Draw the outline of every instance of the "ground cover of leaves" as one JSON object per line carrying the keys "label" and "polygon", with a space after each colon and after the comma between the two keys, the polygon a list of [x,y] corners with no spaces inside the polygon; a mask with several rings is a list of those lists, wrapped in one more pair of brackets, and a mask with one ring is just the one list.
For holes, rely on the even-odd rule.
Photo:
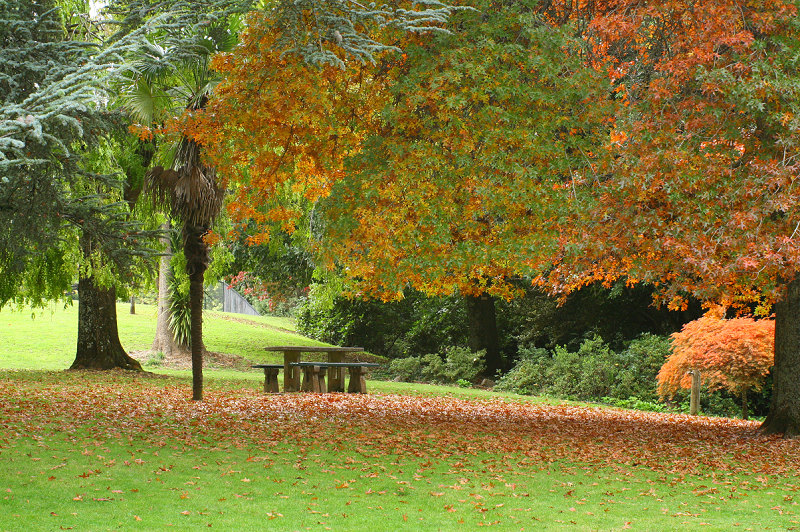
{"label": "ground cover of leaves", "polygon": [[524,404],[506,400],[480,400],[394,395],[302,394],[262,395],[256,389],[209,383],[204,402],[190,402],[188,381],[157,376],[138,376],[125,373],[3,371],[0,382],[0,530],[197,528],[303,530],[307,529],[390,530],[440,530],[480,526],[517,530],[575,527],[582,529],[788,529],[800,526],[798,500],[800,442],[756,435],[757,423],[718,418],[701,418],[567,405]]}

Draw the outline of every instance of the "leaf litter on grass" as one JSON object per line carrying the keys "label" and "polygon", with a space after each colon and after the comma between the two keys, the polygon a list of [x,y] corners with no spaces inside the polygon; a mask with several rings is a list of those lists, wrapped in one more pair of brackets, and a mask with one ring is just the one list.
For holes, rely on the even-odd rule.
{"label": "leaf litter on grass", "polygon": [[[264,395],[253,390],[220,388],[209,391],[204,402],[189,401],[186,385],[170,379],[114,374],[48,374],[40,381],[15,377],[11,372],[0,375],[0,454],[20,438],[46,450],[41,432],[85,435],[74,439],[74,447],[84,455],[93,455],[105,441],[138,441],[151,452],[129,456],[127,468],[158,460],[159,451],[202,454],[226,449],[246,452],[248,466],[267,468],[285,463],[296,477],[279,498],[302,490],[318,498],[328,491],[353,494],[353,504],[381,510],[396,509],[413,519],[402,501],[433,500],[443,515],[461,519],[466,508],[490,525],[497,515],[513,520],[523,513],[536,513],[529,488],[517,487],[518,472],[552,472],[548,491],[563,501],[562,507],[539,508],[536,520],[546,511],[568,526],[571,514],[605,511],[635,498],[651,500],[674,519],[703,520],[697,504],[719,505],[719,499],[735,500],[754,490],[776,489],[771,514],[796,518],[792,493],[800,483],[796,462],[800,442],[758,435],[756,422],[607,409],[587,406],[526,404],[503,401],[391,395],[311,394]],[[265,480],[235,464],[223,476],[242,488],[257,486]],[[98,458],[97,467],[82,469],[83,482],[102,477],[111,465]],[[660,500],[666,495],[695,499],[693,506],[666,508]],[[170,463],[155,466],[153,479],[170,478]],[[229,498],[240,503],[253,497],[245,488]],[[281,518],[286,512],[275,507],[269,520]],[[331,477],[323,486],[314,475],[322,473]],[[115,490],[93,500],[116,498]],[[285,477],[271,480],[285,487]],[[324,511],[311,504],[309,513]]]}

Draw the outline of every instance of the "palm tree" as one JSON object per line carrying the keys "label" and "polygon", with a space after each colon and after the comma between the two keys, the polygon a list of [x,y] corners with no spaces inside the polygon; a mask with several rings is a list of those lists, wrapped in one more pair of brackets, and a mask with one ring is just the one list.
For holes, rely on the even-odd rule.
{"label": "palm tree", "polygon": [[193,386],[193,400],[201,400],[203,391],[202,372],[203,357],[202,320],[204,275],[209,263],[209,249],[204,239],[221,208],[224,192],[218,185],[215,169],[204,164],[201,160],[200,145],[184,136],[180,140],[171,168],[155,167],[148,172],[148,190],[156,202],[169,210],[171,216],[181,223],[186,268],[190,281],[191,351]]}
{"label": "palm tree", "polygon": [[[161,125],[166,117],[204,108],[217,80],[216,75],[208,68],[212,53],[231,49],[237,42],[236,11],[217,18],[214,24],[206,23],[200,12],[184,12],[172,14],[164,30],[142,48],[132,64],[134,72],[123,98],[124,106],[146,126]],[[224,192],[218,185],[215,169],[204,164],[201,159],[201,146],[183,134],[172,151],[171,162],[165,166],[155,166],[146,173],[145,193],[181,227],[183,247],[190,284],[189,296],[191,321],[190,336],[194,400],[201,400],[203,393],[202,365],[203,361],[202,319],[204,275],[209,263],[209,249],[204,239],[221,208]]]}

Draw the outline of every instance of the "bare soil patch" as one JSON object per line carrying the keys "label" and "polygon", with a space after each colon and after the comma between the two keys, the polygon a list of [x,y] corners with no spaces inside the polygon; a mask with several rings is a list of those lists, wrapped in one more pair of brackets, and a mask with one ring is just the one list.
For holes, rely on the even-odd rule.
{"label": "bare soil patch", "polygon": [[[241,356],[211,351],[204,352],[204,365],[211,368],[226,369],[238,369],[236,370],[250,369],[251,361]],[[161,366],[172,369],[191,369],[191,353],[188,351],[178,351],[170,354],[165,354]],[[149,360],[156,354],[154,351],[148,350],[129,352],[130,356],[134,358],[144,365]]]}

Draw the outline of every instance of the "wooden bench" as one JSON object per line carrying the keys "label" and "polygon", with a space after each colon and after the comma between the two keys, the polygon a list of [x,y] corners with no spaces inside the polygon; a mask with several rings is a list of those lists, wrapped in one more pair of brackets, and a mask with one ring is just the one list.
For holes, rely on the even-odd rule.
{"label": "wooden bench", "polygon": [[[269,346],[264,349],[273,352],[277,351],[283,353],[284,363],[284,392],[293,392],[300,391],[301,385],[300,368],[291,364],[300,361],[301,353],[326,353],[328,357],[327,363],[335,363],[342,362],[342,359],[345,354],[363,351],[361,347],[312,346],[311,346]],[[342,387],[337,384],[338,380],[342,380],[341,368],[336,368],[331,371],[329,379],[334,389]]]}
{"label": "wooden bench", "polygon": [[364,368],[380,367],[378,363],[354,362],[291,362],[290,365],[303,369],[304,376],[300,391],[308,391],[317,393],[338,392],[344,392],[344,379],[340,377],[336,378],[331,374],[330,385],[326,385],[325,377],[327,370],[340,371],[347,367],[349,375],[348,393],[366,393],[366,385],[363,373]]}
{"label": "wooden bench", "polygon": [[254,368],[263,368],[265,376],[264,387],[264,393],[279,393],[278,376],[280,369],[284,368],[284,364],[257,364],[250,366]]}

